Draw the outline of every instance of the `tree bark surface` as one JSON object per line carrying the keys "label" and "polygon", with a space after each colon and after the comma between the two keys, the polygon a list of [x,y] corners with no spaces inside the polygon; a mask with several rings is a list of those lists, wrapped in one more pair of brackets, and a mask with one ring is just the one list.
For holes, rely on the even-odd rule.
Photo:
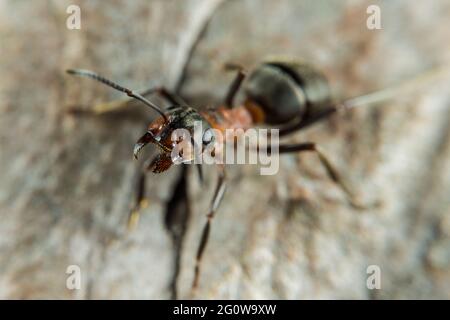
{"label": "tree bark surface", "polygon": [[[205,168],[205,183],[201,186],[195,171],[187,168],[187,206],[174,196],[182,171],[178,166],[160,175],[148,174],[147,206],[134,233],[126,233],[126,219],[132,201],[139,165],[132,157],[132,147],[155,115],[151,110],[135,105],[123,112],[97,117],[69,115],[66,111],[71,106],[87,107],[123,96],[93,81],[66,76],[65,68],[89,68],[138,91],[159,84],[177,90],[195,107],[219,105],[233,76],[222,69],[223,62],[235,61],[250,68],[269,55],[296,55],[324,70],[337,97],[349,97],[388,87],[450,60],[450,2],[443,0],[429,2],[391,1],[380,2],[382,30],[367,30],[367,8],[374,1],[218,0],[156,1],[7,1],[0,2],[0,298],[40,298],[95,299],[126,298],[161,299],[189,297],[196,251],[217,177],[213,167]],[[202,268],[197,298],[280,299],[354,298],[363,299],[405,298],[450,298],[450,96],[447,77],[375,107],[363,107],[331,118],[305,131],[291,135],[286,141],[312,141],[320,144],[366,202],[381,201],[380,207],[357,211],[347,204],[344,194],[328,179],[314,154],[282,155],[277,175],[261,176],[257,165],[228,166],[228,190],[214,221]],[[81,30],[66,29],[67,6],[77,3],[81,9]],[[82,279],[80,291],[66,288],[68,265],[79,265]],[[381,290],[369,290],[366,284],[368,266],[375,265],[381,269]],[[169,220],[170,210],[178,210],[175,221]]]}

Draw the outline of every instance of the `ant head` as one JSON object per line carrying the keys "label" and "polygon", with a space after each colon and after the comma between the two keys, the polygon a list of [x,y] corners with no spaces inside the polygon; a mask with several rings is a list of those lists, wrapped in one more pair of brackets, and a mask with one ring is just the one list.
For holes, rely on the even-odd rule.
{"label": "ant head", "polygon": [[[133,152],[135,159],[146,144],[152,143],[158,146],[161,152],[150,164],[148,168],[157,173],[168,170],[175,161],[188,162],[194,159],[196,148],[196,144],[194,135],[196,127],[200,125],[201,142],[197,146],[206,146],[214,141],[214,135],[208,122],[196,111],[189,107],[174,106],[168,109],[168,113],[164,112],[156,105],[138,93],[131,90],[93,72],[88,70],[76,69],[68,69],[67,73],[78,76],[90,78],[126,94],[130,97],[140,101],[160,114],[161,116],[151,123],[148,128],[146,133],[138,140],[134,147]],[[184,142],[189,141],[188,153],[183,145],[182,150],[178,149],[173,152],[175,148],[182,141]]]}
{"label": "ant head", "polygon": [[[138,93],[135,92],[89,70],[75,69],[68,69],[67,73],[74,75],[90,78],[124,93],[130,97],[140,101],[160,114],[160,117],[150,124],[147,131],[138,141],[134,147],[134,155],[136,159],[141,150],[146,144],[151,143],[155,144],[160,148],[161,152],[150,164],[148,168],[157,173],[167,170],[175,161],[187,162],[192,160],[195,154],[191,151],[182,153],[186,149],[182,149],[173,154],[176,146],[180,143],[180,139],[186,141],[186,133],[188,133],[191,146],[195,146],[194,131],[195,127],[200,124],[202,129],[201,134],[202,141],[200,144],[203,146],[212,142],[214,137],[207,121],[196,111],[189,107],[174,106],[168,109],[168,113],[164,112],[156,105]],[[177,133],[177,129],[181,131],[185,134],[174,138],[174,132]],[[198,148],[189,148],[195,150]]]}
{"label": "ant head", "polygon": [[147,131],[137,142],[134,147],[133,154],[136,159],[144,146],[150,143],[154,144],[159,148],[160,152],[153,161],[147,167],[155,173],[159,173],[167,170],[174,162],[188,162],[194,159],[196,148],[195,134],[196,130],[200,130],[202,141],[196,145],[206,146],[214,140],[209,123],[193,108],[176,106],[168,109],[169,112],[166,117],[159,117],[149,124]]}

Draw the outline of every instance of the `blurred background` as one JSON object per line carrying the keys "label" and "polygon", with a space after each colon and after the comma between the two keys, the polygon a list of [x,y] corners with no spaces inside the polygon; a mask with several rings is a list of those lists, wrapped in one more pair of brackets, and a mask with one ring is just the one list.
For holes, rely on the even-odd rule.
{"label": "blurred background", "polygon": [[[156,114],[137,104],[122,112],[97,117],[68,115],[67,110],[74,106],[89,109],[94,104],[119,98],[121,94],[94,82],[65,75],[65,68],[89,68],[138,91],[159,84],[179,92],[193,107],[213,106],[220,102],[233,76],[223,71],[222,65],[230,60],[251,68],[269,54],[296,55],[324,70],[337,97],[350,97],[393,85],[450,61],[450,4],[448,0],[416,1],[321,0],[317,1],[273,0],[35,1],[0,0],[0,298],[117,299],[164,299],[189,297],[195,254],[216,178],[213,168],[206,168],[206,184],[201,187],[194,169],[175,167],[162,175],[148,175],[147,206],[135,231],[126,233],[126,219],[131,205],[140,164],[132,159],[132,147]],[[319,142],[365,200],[382,199],[381,208],[359,211],[348,206],[342,193],[327,178],[314,155],[284,155],[277,176],[260,176],[258,166],[230,166],[228,191],[214,221],[204,260],[197,298],[278,299],[361,299],[450,298],[450,96],[447,77],[376,107],[359,108],[289,137],[288,141],[310,141]],[[374,4],[381,8],[381,30],[367,29],[367,6]],[[81,30],[66,28],[68,6],[74,4],[81,8]],[[81,284],[79,291],[66,288],[69,265],[80,266]],[[370,264],[381,269],[381,290],[369,290],[366,284]]]}

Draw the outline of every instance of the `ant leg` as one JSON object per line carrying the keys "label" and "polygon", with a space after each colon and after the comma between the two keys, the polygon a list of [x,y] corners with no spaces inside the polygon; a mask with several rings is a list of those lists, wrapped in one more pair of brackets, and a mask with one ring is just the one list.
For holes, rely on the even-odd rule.
{"label": "ant leg", "polygon": [[225,65],[225,69],[228,70],[237,70],[237,73],[229,88],[224,100],[224,105],[228,108],[232,108],[233,106],[234,99],[245,78],[246,74],[243,67],[239,65],[231,64],[230,63]]}
{"label": "ant leg", "polygon": [[220,204],[226,189],[225,177],[225,169],[223,165],[218,168],[220,168],[219,176],[215,191],[214,196],[212,200],[210,210],[207,216],[207,220],[203,230],[199,246],[197,251],[193,283],[192,284],[192,291],[194,293],[198,286],[200,271],[202,257],[208,241],[210,230],[211,222],[214,217],[214,215],[218,208]]}
{"label": "ant leg", "polygon": [[142,170],[140,174],[138,179],[136,197],[136,201],[133,207],[130,211],[128,218],[127,225],[127,230],[130,232],[135,229],[138,223],[140,215],[140,211],[146,207],[147,207],[148,203],[147,199],[145,198],[146,180],[145,182],[146,176],[146,171]]}
{"label": "ant leg", "polygon": [[[308,143],[303,143],[288,145],[289,144],[278,145],[279,153],[304,152],[315,152],[317,155],[322,165],[326,171],[328,176],[333,182],[337,184],[346,195],[349,203],[354,207],[358,209],[365,209],[366,207],[358,202],[355,196],[350,187],[346,183],[337,170],[326,155],[320,146],[315,143],[307,142]],[[271,150],[270,146],[268,150]]]}

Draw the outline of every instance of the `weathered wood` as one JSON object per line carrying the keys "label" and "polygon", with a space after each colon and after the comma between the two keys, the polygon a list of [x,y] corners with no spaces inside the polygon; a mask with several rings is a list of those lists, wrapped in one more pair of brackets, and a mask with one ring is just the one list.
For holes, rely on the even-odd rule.
{"label": "weathered wood", "polygon": [[[189,297],[195,253],[216,177],[213,168],[206,168],[206,185],[200,188],[195,171],[190,170],[189,193],[191,212],[181,247],[174,246],[174,235],[165,224],[165,213],[181,171],[178,167],[158,176],[148,175],[149,208],[145,209],[139,226],[132,234],[126,234],[125,223],[139,166],[132,159],[132,146],[155,113],[136,106],[115,115],[77,118],[64,111],[74,105],[89,108],[93,103],[118,98],[119,94],[88,80],[70,78],[63,73],[67,67],[91,68],[137,90],[158,84],[181,88],[181,94],[196,106],[220,102],[232,77],[220,68],[224,62],[232,61],[251,66],[269,54],[298,55],[322,68],[339,96],[352,96],[388,86],[449,60],[448,0],[435,0],[432,4],[401,1],[381,3],[383,29],[371,31],[366,28],[366,9],[371,1],[227,1],[217,9],[205,33],[188,58],[192,47],[206,20],[220,1],[160,1],[124,2],[78,1],[82,11],[82,30],[69,30],[65,27],[66,9],[72,1],[1,2],[0,7],[0,147],[0,298],[144,298],[163,299],[173,297],[174,265],[180,253],[180,272],[175,284],[179,297]],[[450,115],[447,79],[375,108],[360,108],[291,137],[289,141],[313,141],[321,144],[366,200],[382,199],[382,207],[359,212],[346,205],[344,195],[328,180],[314,155],[284,155],[276,176],[261,176],[255,166],[230,166],[228,191],[213,223],[210,241],[206,250],[197,298],[450,298]],[[66,287],[66,267],[76,263],[82,270],[82,290],[69,291]],[[382,273],[382,289],[370,291],[366,286],[366,267],[378,264]],[[186,77],[181,76],[187,62]]]}

